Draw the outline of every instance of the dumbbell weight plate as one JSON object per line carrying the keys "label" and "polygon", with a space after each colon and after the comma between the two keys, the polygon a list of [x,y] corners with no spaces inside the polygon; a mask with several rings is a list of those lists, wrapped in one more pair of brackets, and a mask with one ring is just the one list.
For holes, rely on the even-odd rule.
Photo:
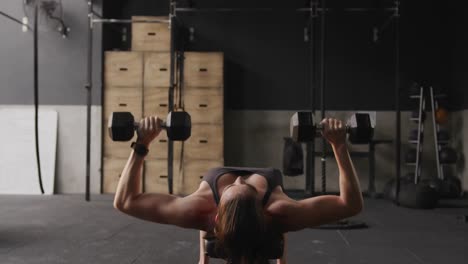
{"label": "dumbbell weight plate", "polygon": [[[290,121],[290,134],[293,139],[298,142],[308,142],[313,141],[315,137],[320,136],[320,132],[322,128],[321,124],[316,124],[312,112],[303,111],[305,112],[298,112],[293,115]],[[374,129],[370,117],[368,113],[356,113],[348,121],[346,129],[349,136],[349,140],[354,144],[365,144],[369,143],[373,136]]]}
{"label": "dumbbell weight plate", "polygon": [[448,141],[450,137],[449,138],[449,134],[446,130],[443,130],[439,131],[437,135],[437,140],[438,138],[439,142],[444,142]]}
{"label": "dumbbell weight plate", "polygon": [[186,112],[172,112],[167,115],[166,127],[168,138],[175,141],[184,141],[188,139],[191,135],[191,116]]}
{"label": "dumbbell weight plate", "polygon": [[445,147],[441,149],[439,153],[440,162],[444,164],[451,164],[456,162],[457,160],[457,154],[454,149],[447,147]]}
{"label": "dumbbell weight plate", "polygon": [[356,113],[351,116],[348,122],[349,131],[348,129],[349,137],[349,141],[354,144],[367,144],[373,139],[374,129],[369,114],[363,113]]}
{"label": "dumbbell weight plate", "polygon": [[460,179],[457,177],[449,174],[444,176],[446,177],[441,182],[440,195],[444,198],[452,199],[461,197],[462,191],[462,185]]}
{"label": "dumbbell weight plate", "polygon": [[110,138],[114,141],[127,141],[131,140],[134,136],[134,132],[135,122],[134,118],[132,114],[128,112],[112,112],[109,118],[108,125],[108,130]]}
{"label": "dumbbell weight plate", "polygon": [[296,112],[290,120],[290,135],[293,140],[297,142],[310,142],[314,140],[316,136],[314,117],[312,113],[304,111],[302,112]]}

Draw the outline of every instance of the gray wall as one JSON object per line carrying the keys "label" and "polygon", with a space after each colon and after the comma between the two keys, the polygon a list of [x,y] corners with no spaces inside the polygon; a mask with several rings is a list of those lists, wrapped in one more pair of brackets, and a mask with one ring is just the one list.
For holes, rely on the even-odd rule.
{"label": "gray wall", "polygon": [[[83,193],[85,189],[86,125],[86,91],[84,87],[86,80],[87,31],[88,27],[87,16],[87,1],[81,0],[63,0],[64,20],[71,29],[69,38],[65,39],[52,27],[50,23],[41,12],[39,33],[39,102],[42,108],[57,110],[59,117],[55,191],[59,193]],[[28,107],[31,111],[34,100],[33,85],[33,32],[22,33],[20,25],[0,16],[0,32],[2,36],[0,48],[0,108]],[[101,58],[102,54],[100,26],[97,26],[94,36],[94,80],[92,118],[92,160],[91,164],[92,192],[97,193],[100,188],[101,104]],[[21,0],[1,0],[0,5],[0,10],[20,20],[24,15]],[[101,1],[95,1],[97,4],[95,10],[101,13]],[[34,20],[30,16],[30,24]],[[30,15],[32,11],[27,10]]]}
{"label": "gray wall", "polygon": [[[62,39],[61,35],[52,27],[52,23],[46,19],[42,12],[40,19],[39,46],[39,103],[45,105],[86,105],[86,91],[84,87],[86,80],[86,65],[87,31],[88,27],[87,16],[87,1],[81,0],[63,0],[64,20],[71,29],[69,39]],[[0,31],[2,35],[0,54],[0,78],[1,82],[0,97],[0,104],[33,104],[33,32],[22,33],[21,26],[0,16]],[[101,34],[98,27],[95,35],[94,64],[94,74],[95,78],[93,94],[93,104],[101,105],[101,83],[97,80],[101,73]],[[21,20],[24,14],[21,0],[1,0],[0,5],[0,10],[12,16]],[[100,12],[99,3],[96,7],[96,11]],[[30,23],[33,24],[33,17],[30,17]]]}

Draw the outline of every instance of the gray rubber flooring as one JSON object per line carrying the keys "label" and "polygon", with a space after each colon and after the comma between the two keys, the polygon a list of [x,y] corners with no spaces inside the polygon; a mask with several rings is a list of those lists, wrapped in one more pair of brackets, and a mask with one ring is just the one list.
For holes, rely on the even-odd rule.
{"label": "gray rubber flooring", "polygon": [[[198,263],[198,232],[191,230],[145,222],[125,215],[113,209],[111,196],[93,196],[91,202],[85,202],[83,196],[73,195],[58,195],[54,196],[0,196],[0,263],[50,264],[55,263],[120,263],[124,264],[147,263]],[[425,263],[468,263],[468,224],[462,219],[462,215],[468,215],[468,208],[441,208],[433,210],[416,210],[398,207],[388,201],[366,199],[364,212],[352,220],[361,220],[366,222],[371,228],[355,230],[332,230],[310,229],[288,234],[288,263],[305,263],[324,264],[341,263],[345,264],[364,263],[394,264]],[[217,260],[210,263],[224,263]]]}

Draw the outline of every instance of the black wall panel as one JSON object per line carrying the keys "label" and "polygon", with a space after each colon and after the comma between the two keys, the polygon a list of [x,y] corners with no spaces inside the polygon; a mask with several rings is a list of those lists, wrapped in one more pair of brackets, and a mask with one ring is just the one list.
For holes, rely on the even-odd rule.
{"label": "black wall panel", "polygon": [[[290,11],[295,8],[307,6],[308,1],[212,1],[184,1],[179,2],[181,6],[190,6],[203,8],[226,7],[256,8],[261,7],[273,7],[277,10],[272,12],[200,13],[177,13],[178,17],[184,26],[195,28],[195,40],[187,45],[187,50],[204,51],[221,51],[225,53],[226,69],[226,108],[240,110],[291,110],[311,108],[313,99],[316,107],[320,107],[320,95],[317,88],[314,99],[311,95],[309,45],[303,39],[303,31],[308,18],[303,14]],[[395,20],[390,20],[392,12],[381,9],[372,12],[352,13],[341,11],[345,7],[393,7],[393,1],[362,0],[358,1],[329,0],[330,11],[326,21],[326,80],[325,101],[327,110],[394,110],[395,64]],[[432,85],[447,92],[451,98],[452,110],[465,106],[465,101],[456,95],[463,95],[464,90],[460,88],[466,82],[462,69],[466,62],[463,56],[466,37],[454,36],[448,29],[455,19],[449,19],[449,7],[438,2],[417,0],[413,1],[402,1],[400,26],[401,34],[401,100],[403,109],[411,109],[413,105],[406,95],[409,87],[415,81]],[[115,10],[116,14],[126,18],[132,15],[157,15],[168,14],[168,1],[140,1],[121,1],[121,11]],[[388,22],[378,41],[373,42],[373,28],[384,24]]]}
{"label": "black wall panel", "polygon": [[448,29],[449,35],[447,43],[447,51],[450,58],[449,69],[450,71],[449,80],[451,80],[451,89],[449,94],[450,98],[450,103],[448,107],[455,110],[460,109],[468,109],[468,31],[466,30],[468,26],[468,20],[466,8],[465,9],[462,2],[455,2],[450,8],[450,26]]}

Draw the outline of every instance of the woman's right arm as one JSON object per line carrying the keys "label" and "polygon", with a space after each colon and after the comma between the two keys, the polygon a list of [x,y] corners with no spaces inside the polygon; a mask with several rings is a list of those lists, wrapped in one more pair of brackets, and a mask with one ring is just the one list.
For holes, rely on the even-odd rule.
{"label": "woman's right arm", "polygon": [[286,199],[277,203],[276,208],[271,208],[276,212],[287,231],[293,231],[313,227],[356,215],[363,210],[363,201],[359,181],[346,144],[346,130],[341,121],[334,119],[326,119],[321,122],[324,128],[323,135],[332,146],[339,170],[339,178],[340,196],[329,195],[325,195],[297,201],[290,199]]}
{"label": "woman's right arm", "polygon": [[[179,197],[167,194],[151,193],[141,193],[141,174],[144,158],[132,151],[128,161],[120,177],[114,200],[114,207],[120,211],[129,215],[145,220],[165,224],[170,224],[186,228],[201,229],[206,228],[206,219],[207,212],[210,212],[205,199],[195,194],[190,195],[186,197]],[[156,117],[148,117],[140,122],[140,126],[138,130],[138,137],[137,142],[144,145],[148,148],[151,142],[157,137],[161,130],[161,125],[162,121]]]}

